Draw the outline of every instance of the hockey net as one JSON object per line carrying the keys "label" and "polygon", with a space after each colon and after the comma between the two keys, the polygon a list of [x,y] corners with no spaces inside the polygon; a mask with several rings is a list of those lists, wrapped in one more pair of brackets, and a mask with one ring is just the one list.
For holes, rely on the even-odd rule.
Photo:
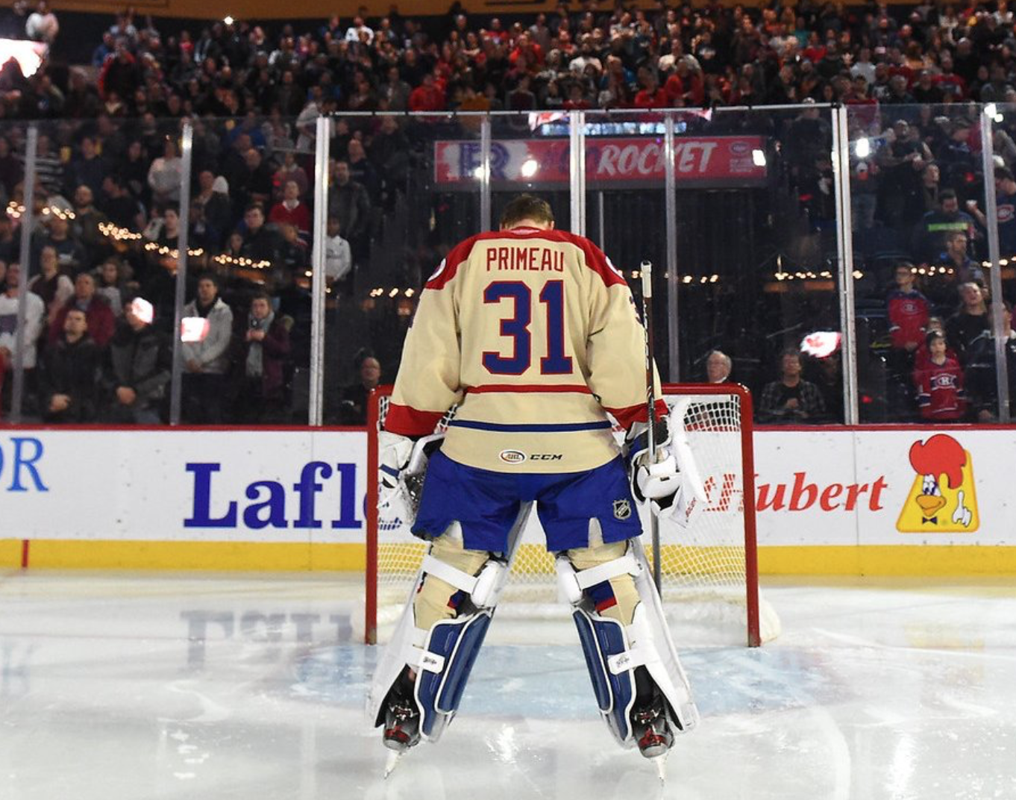
{"label": "hockey net", "polygon": [[[759,598],[755,534],[754,483],[750,394],[737,384],[664,386],[664,398],[670,408],[678,410],[704,484],[707,502],[688,530],[660,521],[661,595],[677,640],[702,644],[727,644],[740,640],[754,647],[779,635],[779,619],[771,607]],[[382,387],[371,396],[368,425],[367,580],[365,601],[364,636],[368,644],[385,640],[401,613],[418,572],[427,544],[412,536],[408,526],[400,517],[377,509],[377,432],[383,427],[391,387]],[[568,604],[558,601],[553,557],[547,552],[536,514],[531,514],[505,591],[498,606],[498,618],[549,619],[569,614]],[[642,537],[651,563],[653,555],[648,533]],[[455,415],[453,408],[437,427],[441,431]]]}

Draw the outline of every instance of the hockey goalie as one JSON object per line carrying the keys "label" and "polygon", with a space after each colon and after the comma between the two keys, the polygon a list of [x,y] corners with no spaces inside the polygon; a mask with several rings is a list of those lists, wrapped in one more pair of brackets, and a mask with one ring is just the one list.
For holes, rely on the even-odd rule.
{"label": "hockey goalie", "polygon": [[[505,206],[499,231],[475,235],[452,249],[425,287],[404,352],[379,445],[380,503],[402,500],[423,479],[412,532],[429,543],[412,595],[376,670],[368,698],[368,712],[394,759],[423,740],[436,742],[453,717],[498,603],[526,516],[534,508],[557,566],[559,586],[569,600],[600,713],[618,742],[662,763],[677,734],[693,729],[699,719],[639,540],[642,530],[635,503],[651,503],[654,513],[686,518],[700,491],[689,483],[687,457],[669,438],[665,403],[657,401],[654,458],[646,445],[648,408],[644,333],[627,283],[602,252],[584,237],[555,230],[550,205],[535,196],[521,194]],[[459,408],[443,438],[433,436],[438,421],[455,404]],[[628,431],[624,452],[616,445],[609,415]]]}

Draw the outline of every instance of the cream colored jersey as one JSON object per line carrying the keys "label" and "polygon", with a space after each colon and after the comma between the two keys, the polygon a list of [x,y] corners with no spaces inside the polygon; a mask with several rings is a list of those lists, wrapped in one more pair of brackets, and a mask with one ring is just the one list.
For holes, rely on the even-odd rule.
{"label": "cream colored jersey", "polygon": [[628,285],[601,250],[584,237],[561,231],[520,228],[476,235],[454,248],[426,284],[405,347],[385,425],[388,431],[410,436],[428,435],[451,405],[460,404],[441,449],[449,458],[465,465],[498,472],[567,473],[598,468],[618,455],[608,411],[625,428],[646,417],[644,335]]}

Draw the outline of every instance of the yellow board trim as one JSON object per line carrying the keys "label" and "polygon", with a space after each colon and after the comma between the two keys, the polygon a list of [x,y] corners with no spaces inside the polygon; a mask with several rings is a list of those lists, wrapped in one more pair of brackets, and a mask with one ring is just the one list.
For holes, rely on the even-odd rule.
{"label": "yellow board trim", "polygon": [[[322,544],[296,543],[34,540],[30,542],[29,569],[103,569],[215,571],[363,571],[365,567],[365,546],[361,544]],[[872,575],[897,576],[1016,575],[1016,546],[816,546],[764,547],[759,549],[759,568],[762,575]],[[22,540],[0,539],[0,569],[21,567]]]}
{"label": "yellow board trim", "polygon": [[971,545],[883,546],[858,546],[764,547],[759,549],[759,572],[764,575],[857,575],[912,576],[1016,575],[1016,547]]}

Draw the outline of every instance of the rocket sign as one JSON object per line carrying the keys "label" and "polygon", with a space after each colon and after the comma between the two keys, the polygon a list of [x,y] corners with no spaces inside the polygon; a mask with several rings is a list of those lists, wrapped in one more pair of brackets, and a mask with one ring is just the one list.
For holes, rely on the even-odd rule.
{"label": "rocket sign", "polygon": [[897,530],[902,533],[965,533],[977,531],[980,523],[971,456],[956,439],[944,434],[935,434],[925,442],[915,441],[909,450],[909,461],[916,474],[896,524]]}

